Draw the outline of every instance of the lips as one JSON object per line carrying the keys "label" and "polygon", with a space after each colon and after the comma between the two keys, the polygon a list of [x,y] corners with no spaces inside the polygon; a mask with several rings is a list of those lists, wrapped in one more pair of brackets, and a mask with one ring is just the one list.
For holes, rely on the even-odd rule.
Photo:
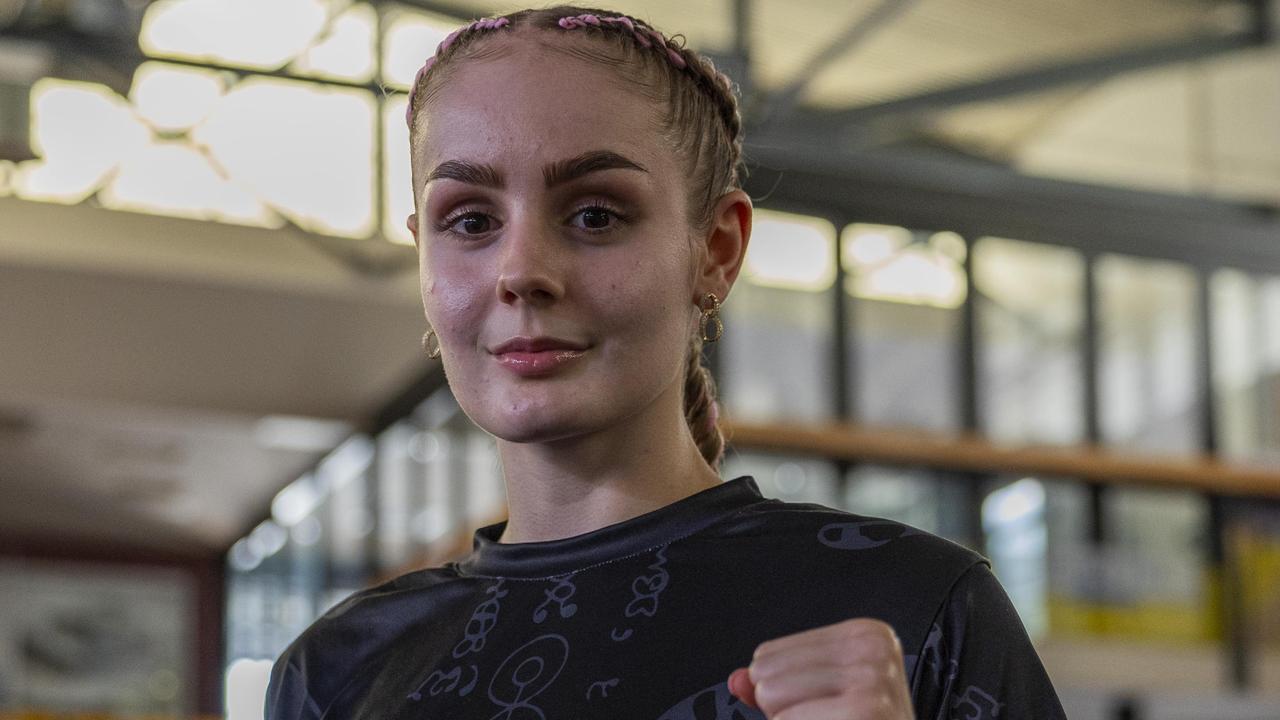
{"label": "lips", "polygon": [[585,350],[588,345],[552,337],[526,337],[522,336],[513,338],[493,348],[490,352],[495,355],[500,355],[513,352],[530,353],[536,353],[552,351],[578,351]]}
{"label": "lips", "polygon": [[587,345],[557,338],[547,337],[530,338],[526,337],[518,337],[507,341],[490,350],[500,364],[517,375],[524,377],[534,377],[552,374],[583,355],[587,349]]}

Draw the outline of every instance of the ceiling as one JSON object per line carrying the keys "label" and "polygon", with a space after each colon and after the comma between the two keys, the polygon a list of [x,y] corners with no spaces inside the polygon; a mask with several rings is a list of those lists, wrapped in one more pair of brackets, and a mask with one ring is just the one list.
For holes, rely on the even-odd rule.
{"label": "ceiling", "polygon": [[[68,207],[0,197],[0,536],[111,541],[156,549],[210,552],[224,549],[266,513],[273,495],[349,432],[430,369],[418,344],[423,328],[412,248],[379,241],[326,238],[291,227],[273,230],[104,210],[89,203]],[[925,144],[1034,175],[1216,198],[1225,202],[1280,207],[1280,48],[1248,39],[1251,4],[1203,0],[794,0],[790,2],[634,0],[610,5],[686,34],[690,45],[709,51],[738,76],[755,124],[802,127],[795,138],[889,148]],[[16,24],[14,10],[33,5],[3,0],[0,9],[0,59],[49,55],[49,24]],[[132,38],[142,3],[100,0],[106,29]],[[410,3],[458,15],[482,15],[510,8],[510,4],[453,0]],[[748,32],[735,32],[737,7],[748,7]]]}
{"label": "ceiling", "polygon": [[360,275],[299,234],[108,211],[85,206],[65,207],[0,198],[0,527],[5,535],[57,539],[112,540],[159,549],[223,549],[266,512],[273,494],[428,369],[419,344],[424,325],[411,249],[401,248],[401,269],[384,277]]}

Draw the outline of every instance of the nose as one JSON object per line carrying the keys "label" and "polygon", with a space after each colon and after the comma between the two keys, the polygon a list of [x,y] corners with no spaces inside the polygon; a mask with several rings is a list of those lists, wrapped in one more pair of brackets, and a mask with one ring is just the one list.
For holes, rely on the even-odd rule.
{"label": "nose", "polygon": [[509,305],[521,301],[531,305],[542,306],[553,303],[565,294],[562,268],[564,248],[559,247],[560,240],[552,230],[543,227],[535,220],[531,218],[510,222],[501,240],[496,289],[500,301]]}

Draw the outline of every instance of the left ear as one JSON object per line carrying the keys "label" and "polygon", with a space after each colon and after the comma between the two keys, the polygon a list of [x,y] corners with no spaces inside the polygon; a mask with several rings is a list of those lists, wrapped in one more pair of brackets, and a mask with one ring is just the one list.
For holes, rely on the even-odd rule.
{"label": "left ear", "polygon": [[725,300],[739,273],[746,253],[751,233],[753,207],[749,196],[742,189],[736,189],[720,197],[713,210],[710,226],[704,239],[707,250],[697,278],[695,304],[708,292],[715,293],[721,302]]}

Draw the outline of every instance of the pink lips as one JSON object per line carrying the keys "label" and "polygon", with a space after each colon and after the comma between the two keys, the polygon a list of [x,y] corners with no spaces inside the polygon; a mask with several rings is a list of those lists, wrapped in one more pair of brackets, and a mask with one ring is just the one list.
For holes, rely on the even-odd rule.
{"label": "pink lips", "polygon": [[515,337],[490,350],[500,364],[518,375],[529,377],[549,374],[566,365],[584,354],[587,346],[551,337]]}

